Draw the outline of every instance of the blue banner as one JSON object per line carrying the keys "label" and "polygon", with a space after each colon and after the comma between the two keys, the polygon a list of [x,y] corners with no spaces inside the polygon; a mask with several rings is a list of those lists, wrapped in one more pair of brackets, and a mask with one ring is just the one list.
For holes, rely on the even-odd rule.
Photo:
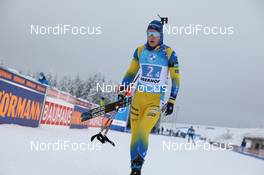
{"label": "blue banner", "polygon": [[114,119],[112,124],[111,127],[112,130],[125,131],[126,127],[129,114],[130,106],[127,106],[129,107],[119,109],[119,111],[114,115],[113,119]]}
{"label": "blue banner", "polygon": [[38,127],[41,115],[43,105],[45,96],[45,93],[41,93],[37,91],[21,85],[19,85],[11,81],[0,79],[0,123],[9,123],[17,124],[25,126]]}

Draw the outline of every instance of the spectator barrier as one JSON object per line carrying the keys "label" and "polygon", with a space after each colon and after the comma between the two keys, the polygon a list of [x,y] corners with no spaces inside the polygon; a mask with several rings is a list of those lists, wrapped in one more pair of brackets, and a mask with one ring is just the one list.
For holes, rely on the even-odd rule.
{"label": "spectator barrier", "polygon": [[17,124],[25,126],[38,127],[40,119],[42,115],[42,111],[45,98],[46,86],[41,84],[36,81],[29,79],[21,75],[15,73],[5,68],[0,67],[0,123]]}
{"label": "spectator barrier", "polygon": [[[16,71],[4,67],[0,67],[0,124],[6,123],[7,124],[16,124],[33,127],[37,127],[40,125],[52,125],[65,126],[70,128],[83,129],[91,127],[100,127],[105,124],[107,118],[115,113],[111,113],[104,116],[97,117],[85,122],[81,122],[80,117],[81,113],[93,108],[97,107],[99,106],[82,99],[74,97],[70,94],[42,84],[30,77],[22,75]],[[124,131],[125,129],[129,111],[127,107],[116,114],[111,130],[112,129],[120,131]]]}

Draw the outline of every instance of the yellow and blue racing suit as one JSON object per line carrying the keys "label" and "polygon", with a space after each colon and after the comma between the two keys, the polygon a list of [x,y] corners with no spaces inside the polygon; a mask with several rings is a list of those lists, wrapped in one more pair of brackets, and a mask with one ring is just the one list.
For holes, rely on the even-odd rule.
{"label": "yellow and blue racing suit", "polygon": [[131,106],[130,111],[131,137],[130,152],[131,160],[135,160],[139,155],[143,160],[146,155],[148,147],[148,141],[149,135],[152,129],[156,124],[160,117],[161,111],[161,97],[162,99],[166,90],[166,82],[170,73],[170,75],[172,84],[170,94],[169,102],[174,103],[178,92],[179,86],[179,67],[177,57],[175,52],[171,48],[167,46],[162,44],[153,50],[148,50],[145,45],[139,47],[135,50],[132,61],[128,70],[122,82],[124,84],[127,86],[131,83],[139,71],[140,75]]}

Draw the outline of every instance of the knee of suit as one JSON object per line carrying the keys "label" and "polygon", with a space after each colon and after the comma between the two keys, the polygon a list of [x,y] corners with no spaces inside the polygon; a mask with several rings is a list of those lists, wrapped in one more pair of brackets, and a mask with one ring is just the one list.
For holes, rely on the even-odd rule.
{"label": "knee of suit", "polygon": [[148,108],[144,114],[141,119],[131,119],[131,146],[139,144],[143,143],[142,144],[147,148],[149,136],[153,127],[154,127],[158,120],[160,115],[159,111],[160,110],[155,108],[151,107],[153,108]]}

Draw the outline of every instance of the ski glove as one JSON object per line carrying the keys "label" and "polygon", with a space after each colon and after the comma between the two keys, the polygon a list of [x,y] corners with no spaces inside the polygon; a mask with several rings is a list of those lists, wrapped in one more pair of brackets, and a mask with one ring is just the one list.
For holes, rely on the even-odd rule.
{"label": "ski glove", "polygon": [[122,91],[121,90],[118,94],[118,100],[124,100],[125,98],[125,93]]}
{"label": "ski glove", "polygon": [[166,107],[165,115],[168,116],[166,115],[171,115],[173,112],[174,104],[170,102],[168,102],[166,106]]}

